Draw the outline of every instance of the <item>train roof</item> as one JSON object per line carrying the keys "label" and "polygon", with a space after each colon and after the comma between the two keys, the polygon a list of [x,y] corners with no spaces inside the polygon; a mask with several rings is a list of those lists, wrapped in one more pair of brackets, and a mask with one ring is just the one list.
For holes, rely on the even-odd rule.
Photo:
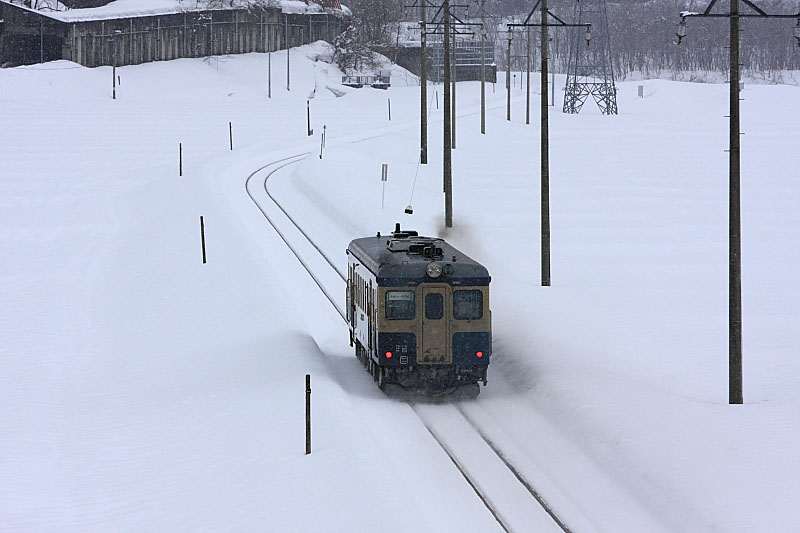
{"label": "train roof", "polygon": [[489,285],[490,280],[488,269],[442,239],[420,236],[414,231],[400,231],[398,227],[391,235],[385,236],[380,235],[353,240],[348,247],[349,252],[378,278],[379,285],[405,284],[411,282],[432,281],[427,275],[428,263],[435,262],[442,266],[443,275],[435,280],[455,284]]}

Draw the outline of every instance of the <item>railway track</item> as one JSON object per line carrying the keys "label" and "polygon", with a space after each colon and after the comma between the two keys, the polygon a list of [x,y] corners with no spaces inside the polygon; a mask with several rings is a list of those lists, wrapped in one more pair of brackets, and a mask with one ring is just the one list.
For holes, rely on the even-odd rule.
{"label": "railway track", "polygon": [[[464,410],[460,405],[445,406],[411,403],[410,406],[434,440],[447,456],[503,531],[508,533],[526,531],[549,531],[573,533],[522,473]],[[337,278],[346,283],[346,276],[273,196],[268,185],[270,178],[280,171],[303,160],[311,152],[303,152],[274,161],[257,169],[247,177],[245,187],[248,195],[264,217],[295,257],[342,319],[346,321],[344,311],[326,287],[326,281]],[[263,175],[263,192],[277,211],[265,207],[252,191],[252,183],[258,175]],[[335,276],[320,274],[317,268],[326,265]],[[283,218],[283,223],[276,222],[276,218]],[[292,232],[297,241],[289,237]],[[465,433],[472,436],[465,439]],[[477,461],[470,457],[480,457]]]}

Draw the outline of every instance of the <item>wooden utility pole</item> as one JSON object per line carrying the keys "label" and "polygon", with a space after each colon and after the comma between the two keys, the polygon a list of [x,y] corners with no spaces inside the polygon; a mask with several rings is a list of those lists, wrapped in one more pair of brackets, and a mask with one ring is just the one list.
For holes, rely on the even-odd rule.
{"label": "wooden utility pole", "polygon": [[547,0],[541,0],[541,78],[542,82],[541,93],[541,282],[542,286],[551,286],[550,259],[550,227],[549,204],[549,117],[547,77],[548,67],[548,45]]}
{"label": "wooden utility pole", "polygon": [[740,106],[739,102],[740,78],[739,49],[739,17],[738,0],[730,0],[730,112],[729,195],[729,404],[743,404],[742,381],[742,321],[741,298],[741,233],[740,210]]}
{"label": "wooden utility pole", "polygon": [[456,149],[456,120],[457,122],[456,113],[456,93],[457,71],[457,59],[456,32],[454,28],[452,38],[452,112],[452,149]]}
{"label": "wooden utility pole", "polygon": [[[730,119],[729,140],[729,404],[743,404],[742,337],[741,264],[740,175],[741,168],[740,137],[740,23],[740,18],[776,18],[780,19],[797,18],[800,29],[800,14],[771,15],[766,13],[751,0],[742,0],[754,13],[740,13],[739,8],[739,0],[730,0],[730,13],[717,14],[710,12],[718,0],[712,0],[703,13],[691,12],[682,12],[677,35],[679,45],[686,34],[686,19],[692,17],[728,18],[730,23],[729,62],[730,73],[729,100]],[[800,44],[800,30],[796,30],[795,36]]]}
{"label": "wooden utility pole", "polygon": [[421,0],[421,19],[420,23],[421,29],[421,94],[420,111],[421,115],[420,148],[420,164],[428,164],[428,132],[427,87],[427,18],[426,4],[427,0]]}
{"label": "wooden utility pole", "polygon": [[485,52],[486,40],[485,17],[485,0],[481,0],[481,133],[486,134],[486,92],[485,88],[486,78],[486,56]]}
{"label": "wooden utility pole", "polygon": [[509,29],[508,34],[507,68],[506,84],[507,90],[507,121],[511,121],[511,53],[512,47],[513,31]]}
{"label": "wooden utility pole", "polygon": [[444,72],[444,124],[443,141],[444,145],[443,152],[443,171],[445,199],[445,226],[450,229],[453,225],[452,188],[452,158],[451,147],[452,137],[451,128],[450,73],[450,9],[449,0],[444,0],[443,8],[444,10],[444,36],[443,40]]}
{"label": "wooden utility pole", "polygon": [[530,123],[531,94],[530,84],[531,80],[531,41],[530,28],[527,28],[527,73],[526,86],[527,90],[526,95],[526,124],[529,125]]}
{"label": "wooden utility pole", "polygon": [[[573,27],[580,26],[589,28],[591,24],[569,24],[548,12],[547,0],[539,0],[522,24],[508,24],[509,32],[515,27],[541,27],[541,130],[540,135],[541,175],[541,286],[551,286],[550,259],[550,223],[549,200],[549,118],[548,95],[549,89],[547,81],[548,71],[548,61],[549,27]],[[540,10],[540,23],[530,23],[531,19],[537,10]],[[552,23],[548,22],[548,15],[556,21]]]}

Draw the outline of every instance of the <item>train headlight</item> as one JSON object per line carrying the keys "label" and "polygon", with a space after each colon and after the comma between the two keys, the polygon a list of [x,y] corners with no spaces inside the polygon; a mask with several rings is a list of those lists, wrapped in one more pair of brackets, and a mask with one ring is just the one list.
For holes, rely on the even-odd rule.
{"label": "train headlight", "polygon": [[427,265],[426,272],[428,276],[432,278],[436,278],[440,276],[442,272],[442,267],[439,263],[432,262]]}

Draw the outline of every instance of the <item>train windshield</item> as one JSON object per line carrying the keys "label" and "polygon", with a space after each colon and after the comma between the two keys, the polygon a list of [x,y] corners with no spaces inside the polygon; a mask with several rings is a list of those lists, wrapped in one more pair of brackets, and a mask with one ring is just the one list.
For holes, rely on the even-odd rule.
{"label": "train windshield", "polygon": [[415,318],[415,296],[413,291],[387,291],[385,298],[385,314],[387,319],[394,320],[410,320]]}
{"label": "train windshield", "polygon": [[442,318],[444,313],[444,303],[442,294],[430,293],[425,296],[425,318],[433,320],[437,320]]}
{"label": "train windshield", "polygon": [[455,319],[464,320],[473,320],[482,318],[483,311],[482,292],[479,290],[458,290],[453,292],[453,311]]}

